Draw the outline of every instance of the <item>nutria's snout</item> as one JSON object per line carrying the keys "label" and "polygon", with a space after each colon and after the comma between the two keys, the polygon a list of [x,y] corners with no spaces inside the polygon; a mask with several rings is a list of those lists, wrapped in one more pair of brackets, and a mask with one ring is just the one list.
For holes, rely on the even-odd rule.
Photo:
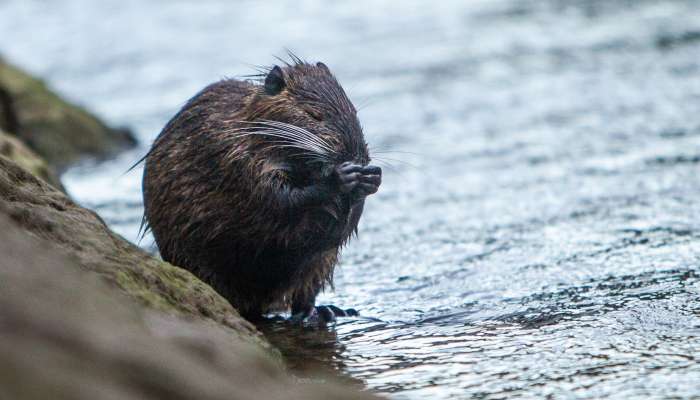
{"label": "nutria's snout", "polygon": [[211,285],[224,296],[247,318],[254,319],[270,311],[287,310],[305,317],[313,315],[315,297],[326,284],[331,284],[340,249],[356,233],[366,197],[377,192],[382,180],[382,169],[370,164],[369,150],[355,108],[328,67],[324,63],[309,64],[293,56],[293,63],[273,67],[257,82],[228,79],[210,85],[190,100],[166,125],[147,155],[143,181],[145,214],[163,259],[191,271]]}

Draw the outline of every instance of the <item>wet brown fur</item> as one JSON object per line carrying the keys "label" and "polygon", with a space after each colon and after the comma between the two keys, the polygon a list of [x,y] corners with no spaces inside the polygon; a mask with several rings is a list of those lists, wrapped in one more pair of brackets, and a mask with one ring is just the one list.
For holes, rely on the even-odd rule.
{"label": "wet brown fur", "polygon": [[[326,181],[329,168],[348,160],[367,166],[369,155],[355,109],[327,67],[321,63],[313,65],[294,58],[294,63],[283,65],[285,87],[279,94],[268,95],[262,85],[249,81],[227,79],[212,84],[193,97],[164,127],[146,158],[143,185],[146,221],[153,233],[163,259],[191,271],[212,286],[248,318],[255,318],[265,313],[311,302],[325,285],[331,284],[340,249],[356,230],[365,199],[355,200],[335,190],[332,183],[321,184],[329,190],[319,203],[296,208],[288,198],[294,189]],[[308,164],[291,149],[274,147],[270,138],[240,135],[240,130],[249,127],[245,121],[280,121],[302,127],[333,144],[334,158],[330,162]]]}

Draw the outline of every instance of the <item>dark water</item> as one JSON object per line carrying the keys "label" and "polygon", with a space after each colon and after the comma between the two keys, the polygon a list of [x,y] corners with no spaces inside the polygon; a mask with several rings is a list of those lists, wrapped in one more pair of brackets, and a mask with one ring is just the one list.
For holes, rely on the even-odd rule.
{"label": "dark water", "polygon": [[[571,398],[700,398],[700,204],[700,1],[591,1],[353,2],[297,1],[287,2],[56,1],[0,0],[0,52],[45,77],[64,94],[88,105],[111,122],[131,124],[146,146],[183,102],[205,84],[221,77],[251,73],[250,64],[269,64],[287,46],[307,58],[329,63],[356,103],[371,147],[395,152],[374,154],[388,164],[381,192],[368,201],[359,239],[345,249],[334,292],[324,294],[322,301],[359,309],[368,319],[349,319],[323,331],[299,331],[276,326],[266,328],[299,372],[314,366],[329,368],[395,398],[495,398],[536,397]],[[74,198],[99,211],[117,231],[134,240],[141,211],[140,171],[122,176],[127,167],[145,151],[145,146],[105,164],[76,167],[63,178]]]}

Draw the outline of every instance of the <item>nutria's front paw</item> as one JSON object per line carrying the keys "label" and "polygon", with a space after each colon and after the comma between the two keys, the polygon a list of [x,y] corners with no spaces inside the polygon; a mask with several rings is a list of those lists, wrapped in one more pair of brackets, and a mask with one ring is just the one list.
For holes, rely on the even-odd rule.
{"label": "nutria's front paw", "polygon": [[350,162],[346,162],[339,165],[335,170],[339,185],[340,191],[344,193],[352,193],[362,197],[376,193],[381,183],[381,176],[382,172],[380,167],[374,166],[363,166]]}
{"label": "nutria's front paw", "polygon": [[358,188],[365,196],[376,193],[377,192],[382,180],[382,171],[380,167],[376,166],[369,165],[362,168],[361,183]]}

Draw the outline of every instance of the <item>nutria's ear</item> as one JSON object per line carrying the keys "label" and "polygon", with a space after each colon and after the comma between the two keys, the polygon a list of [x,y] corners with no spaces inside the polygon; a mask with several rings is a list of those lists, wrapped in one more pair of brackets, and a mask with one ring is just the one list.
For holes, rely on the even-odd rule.
{"label": "nutria's ear", "polygon": [[328,67],[322,62],[317,62],[316,65],[317,67],[322,69],[329,73],[330,73],[330,71]]}
{"label": "nutria's ear", "polygon": [[282,69],[278,66],[274,66],[267,76],[265,80],[264,87],[265,93],[269,95],[275,95],[280,93],[285,86],[284,76]]}

